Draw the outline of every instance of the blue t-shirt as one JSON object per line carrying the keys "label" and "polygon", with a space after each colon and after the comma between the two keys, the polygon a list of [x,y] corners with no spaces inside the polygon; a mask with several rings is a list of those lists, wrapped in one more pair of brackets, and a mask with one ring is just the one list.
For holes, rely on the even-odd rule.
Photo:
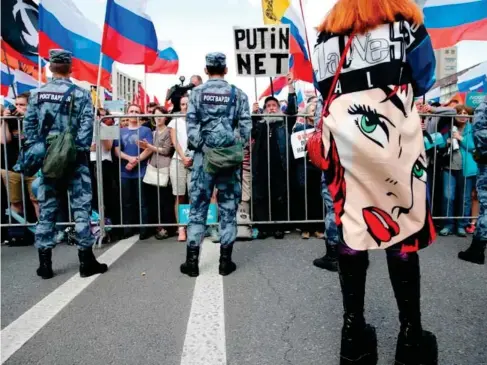
{"label": "blue t-shirt", "polygon": [[[114,147],[120,147],[121,151],[130,156],[136,157],[145,150],[140,149],[136,143],[139,140],[147,140],[151,145],[153,142],[153,136],[151,130],[147,127],[142,126],[136,129],[122,128],[120,131],[120,140],[114,140]],[[127,161],[121,158],[121,177],[124,178],[136,179],[145,175],[146,168],[149,158],[142,161],[130,171],[126,170]]]}

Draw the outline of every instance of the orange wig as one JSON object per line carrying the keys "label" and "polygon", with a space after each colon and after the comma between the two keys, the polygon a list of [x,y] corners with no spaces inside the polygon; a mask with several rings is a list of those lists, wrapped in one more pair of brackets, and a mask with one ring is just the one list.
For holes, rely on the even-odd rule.
{"label": "orange wig", "polygon": [[397,16],[401,16],[412,23],[417,24],[423,24],[423,17],[421,9],[415,4],[413,0],[338,0],[330,12],[317,28],[319,32],[325,31],[338,34],[345,33],[352,31],[359,34],[363,34],[375,28],[380,25],[394,22]]}

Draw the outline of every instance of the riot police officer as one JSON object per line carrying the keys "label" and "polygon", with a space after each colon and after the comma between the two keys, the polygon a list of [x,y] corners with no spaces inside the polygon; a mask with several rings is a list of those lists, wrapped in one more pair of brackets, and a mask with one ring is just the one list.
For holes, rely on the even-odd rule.
{"label": "riot police officer", "polygon": [[186,119],[187,123],[188,149],[194,152],[190,192],[190,213],[189,217],[186,261],[180,267],[181,272],[194,278],[199,275],[198,261],[200,244],[204,238],[208,208],[214,188],[218,190],[217,198],[220,218],[221,250],[219,270],[220,275],[228,275],[237,269],[231,258],[233,246],[237,232],[237,224],[236,217],[238,205],[241,199],[241,165],[210,172],[206,167],[205,154],[208,159],[211,150],[235,146],[240,141],[245,146],[249,141],[252,124],[247,94],[224,80],[227,71],[225,54],[219,53],[211,53],[206,56],[206,64],[205,73],[209,76],[209,80],[194,89],[191,93]]}
{"label": "riot police officer", "polygon": [[458,257],[463,260],[478,264],[485,264],[485,251],[487,243],[487,96],[484,101],[479,105],[475,111],[473,128],[475,147],[475,157],[478,165],[477,182],[476,181],[478,199],[480,204],[480,211],[471,245],[466,250],[459,253]]}
{"label": "riot police officer", "polygon": [[24,121],[24,132],[26,140],[26,145],[39,139],[39,132],[45,130],[48,120],[51,124],[47,132],[47,141],[51,140],[65,131],[70,122],[76,148],[76,160],[63,179],[55,179],[41,176],[38,192],[38,198],[40,209],[40,215],[36,230],[35,246],[38,250],[40,265],[36,273],[44,279],[52,278],[54,274],[52,268],[52,249],[56,246],[54,236],[55,232],[56,214],[61,194],[66,194],[66,190],[70,192],[71,208],[74,219],[80,265],[79,269],[81,277],[86,277],[107,271],[107,265],[98,263],[94,255],[92,249],[95,239],[90,230],[90,215],[92,199],[91,179],[88,165],[89,161],[88,155],[92,141],[93,129],[93,106],[89,92],[75,85],[70,79],[72,67],[72,57],[70,52],[59,49],[51,49],[50,53],[50,67],[53,77],[51,81],[32,92]]}

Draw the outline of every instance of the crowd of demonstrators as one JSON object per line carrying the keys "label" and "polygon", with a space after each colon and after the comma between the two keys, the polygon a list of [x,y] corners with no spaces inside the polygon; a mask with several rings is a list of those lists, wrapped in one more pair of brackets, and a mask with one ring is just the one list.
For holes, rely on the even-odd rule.
{"label": "crowd of demonstrators", "polygon": [[259,232],[259,238],[263,238],[273,234],[276,239],[283,239],[287,227],[282,224],[259,224],[259,222],[278,221],[288,221],[288,204],[292,204],[288,199],[288,187],[288,175],[293,180],[290,161],[289,140],[297,116],[296,94],[292,77],[288,77],[288,86],[289,90],[286,110],[282,112],[279,101],[271,95],[265,99],[263,112],[260,111],[258,103],[253,104],[252,133],[252,198],[254,215],[253,219]]}
{"label": "crowd of demonstrators", "polygon": [[476,219],[452,219],[452,217],[476,217],[480,211],[475,187],[478,168],[474,157],[475,143],[474,145],[472,118],[473,110],[455,100],[451,100],[443,105],[436,103],[432,105],[417,103],[418,111],[429,115],[423,119],[423,131],[426,146],[429,195],[432,201],[433,216],[440,218],[436,222],[440,229],[439,234],[443,236],[454,234],[464,237],[474,232]]}
{"label": "crowd of demonstrators", "polygon": [[[174,198],[172,194],[172,190],[169,184],[169,169],[173,155],[174,149],[171,137],[171,131],[168,125],[172,122],[171,118],[167,117],[168,112],[164,107],[156,106],[151,110],[155,120],[155,129],[153,133],[153,144],[145,139],[138,143],[140,148],[144,150],[150,150],[152,154],[147,167],[146,174],[144,178],[145,194],[150,197],[148,201],[149,223],[156,223],[163,222],[167,223],[175,221],[175,217],[173,207]],[[173,228],[167,228],[161,227],[156,230],[155,239],[164,239],[173,235]]]}
{"label": "crowd of demonstrators", "polygon": [[[153,102],[147,106],[147,113],[156,114],[150,118],[137,117],[143,113],[139,105],[128,105],[127,113],[134,116],[127,118],[105,118],[110,115],[108,110],[101,108],[97,110],[97,119],[105,126],[120,125],[120,140],[101,140],[102,182],[97,182],[96,159],[96,144],[94,139],[91,147],[90,168],[93,192],[92,209],[99,213],[97,190],[102,186],[106,221],[115,225],[162,224],[157,229],[128,227],[111,231],[112,240],[122,237],[127,237],[140,231],[142,240],[151,237],[162,239],[178,234],[178,241],[186,242],[186,231],[183,225],[176,230],[171,226],[179,221],[179,204],[188,204],[191,178],[192,154],[187,148],[187,124],[183,115],[171,118],[155,116],[170,112]],[[283,101],[270,96],[265,100],[262,111],[256,102],[253,107],[252,154],[250,159],[250,148],[246,149],[243,173],[243,200],[239,209],[254,222],[254,238],[276,237],[283,238],[285,233],[297,229],[304,240],[313,237],[327,240],[327,251],[332,252],[336,228],[332,219],[325,218],[334,216],[331,204],[326,205],[327,195],[320,192],[324,186],[324,175],[305,158],[294,159],[289,137],[294,133],[314,128],[313,116],[319,99],[310,97],[304,108],[298,111],[292,76],[290,74],[288,99]],[[461,216],[478,216],[479,206],[475,186],[477,165],[473,157],[474,146],[471,119],[454,115],[472,114],[472,110],[453,100],[445,105],[416,103],[418,110],[430,116],[423,118],[423,133],[431,138],[438,134],[442,136],[444,144],[437,143],[428,153],[428,184],[434,215],[441,218],[436,221],[442,235],[456,234],[463,237],[474,232],[476,220],[443,218]],[[22,127],[22,119],[2,119],[1,132],[2,154],[7,151],[6,158],[1,158],[3,194],[8,170],[11,210],[23,215],[23,203],[20,175],[12,170],[19,153],[19,131]],[[39,207],[31,188],[35,177],[24,177],[25,191],[29,196],[26,207],[32,211],[29,221],[35,222]],[[17,96],[14,115],[22,116],[25,112],[29,94]],[[59,221],[69,221],[69,211],[67,198],[60,200]],[[180,99],[180,115],[187,112],[188,96]],[[58,226],[57,243],[67,239],[64,228]],[[315,261],[318,267],[326,266],[331,254]],[[149,176],[159,176],[159,186],[149,183]],[[2,107],[2,116],[10,116],[13,110]],[[209,233],[217,243],[219,237],[215,230],[209,229]],[[288,221],[292,224],[269,224],[268,221]],[[327,223],[300,223],[307,220],[323,221]],[[15,244],[15,235],[11,234],[11,243]],[[215,203],[216,189],[211,200]],[[320,194],[324,200],[315,199]],[[242,237],[251,238],[246,232]],[[302,221],[295,224],[291,221]]]}
{"label": "crowd of demonstrators", "polygon": [[[178,209],[179,205],[188,203],[186,197],[190,190],[191,173],[192,159],[190,154],[188,154],[188,141],[186,119],[185,117],[177,117],[172,119],[168,126],[170,129],[170,135],[172,143],[175,149],[170,165],[170,176],[172,187],[172,191],[176,201],[174,206],[176,218],[180,222]],[[177,114],[186,114],[188,105],[188,97],[182,97],[180,103],[180,110]],[[186,229],[182,226],[178,228],[178,241],[182,242],[186,241]]]}
{"label": "crowd of demonstrators", "polygon": [[[323,220],[323,204],[321,200],[315,198],[320,196],[321,192],[321,179],[322,171],[313,165],[308,159],[303,157],[295,161],[297,182],[298,195],[300,204],[295,207],[299,220]],[[314,116],[316,108],[316,103],[311,99],[301,113],[307,116],[299,118],[293,128],[292,133],[303,131],[314,128]],[[303,223],[299,225],[301,232],[302,239],[309,239],[311,234],[320,239],[324,239],[323,227],[323,223]]]}

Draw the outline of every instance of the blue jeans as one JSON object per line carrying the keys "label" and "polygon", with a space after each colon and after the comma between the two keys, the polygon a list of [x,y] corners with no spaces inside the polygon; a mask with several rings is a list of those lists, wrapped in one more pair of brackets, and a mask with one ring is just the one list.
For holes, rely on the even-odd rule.
{"label": "blue jeans", "polygon": [[[472,202],[471,195],[475,182],[475,177],[464,177],[461,170],[447,170],[443,172],[443,214],[445,217],[462,216],[471,216],[471,204]],[[457,219],[457,229],[468,227],[469,219]],[[450,218],[445,220],[444,228],[454,229],[454,220]]]}

